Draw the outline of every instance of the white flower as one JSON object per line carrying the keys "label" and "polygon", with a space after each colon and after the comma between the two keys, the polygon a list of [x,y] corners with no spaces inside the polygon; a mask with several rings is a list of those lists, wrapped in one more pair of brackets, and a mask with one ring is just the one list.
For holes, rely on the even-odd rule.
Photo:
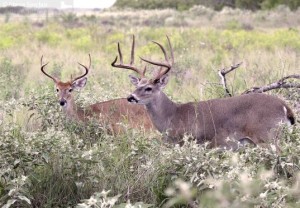
{"label": "white flower", "polygon": [[260,194],[259,197],[262,198],[266,198],[268,190],[265,192]]}

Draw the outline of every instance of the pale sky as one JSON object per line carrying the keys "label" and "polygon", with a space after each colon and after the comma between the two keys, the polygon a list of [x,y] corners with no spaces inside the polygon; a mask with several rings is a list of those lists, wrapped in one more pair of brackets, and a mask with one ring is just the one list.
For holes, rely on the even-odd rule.
{"label": "pale sky", "polygon": [[42,8],[47,7],[54,8],[52,7],[59,8],[107,8],[111,6],[115,3],[116,0],[25,0],[27,1],[21,0],[0,0],[0,7],[11,6],[21,6],[25,7]]}
{"label": "pale sky", "polygon": [[106,8],[112,6],[115,2],[117,0],[74,0],[74,7],[77,8]]}

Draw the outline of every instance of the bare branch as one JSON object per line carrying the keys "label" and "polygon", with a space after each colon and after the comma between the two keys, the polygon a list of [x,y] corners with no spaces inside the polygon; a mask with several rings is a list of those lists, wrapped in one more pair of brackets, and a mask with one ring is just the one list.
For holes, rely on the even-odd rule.
{"label": "bare branch", "polygon": [[224,89],[225,89],[226,94],[231,97],[232,97],[232,95],[229,90],[227,85],[226,74],[227,74],[236,69],[243,63],[241,62],[235,65],[233,65],[227,70],[224,69],[226,68],[219,70],[218,75],[220,76],[221,80],[221,84],[222,84]]}
{"label": "bare branch", "polygon": [[294,74],[295,75],[291,75],[284,77],[277,82],[282,82],[286,80],[291,78],[300,79],[300,75]]}
{"label": "bare branch", "polygon": [[250,89],[249,89],[242,93],[242,94],[257,93],[261,93],[275,89],[286,88],[300,88],[300,83],[296,83],[286,82],[286,80],[291,79],[300,79],[300,75],[296,75],[296,74],[294,75],[290,75],[282,78],[276,82],[270,84],[265,86],[258,87],[254,87]]}

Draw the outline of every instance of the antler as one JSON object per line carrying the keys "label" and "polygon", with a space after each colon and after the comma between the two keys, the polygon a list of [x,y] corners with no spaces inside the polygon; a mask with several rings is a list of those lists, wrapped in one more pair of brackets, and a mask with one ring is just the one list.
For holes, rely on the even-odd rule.
{"label": "antler", "polygon": [[76,81],[77,80],[82,78],[87,75],[91,66],[91,56],[89,53],[89,67],[87,67],[84,65],[78,62],[78,64],[82,66],[85,70],[85,73],[82,75],[73,79],[72,82]]}
{"label": "antler", "polygon": [[119,68],[129,69],[134,71],[140,75],[141,77],[141,78],[145,76],[146,68],[145,66],[144,70],[140,70],[137,68],[133,66],[134,62],[134,57],[135,41],[135,37],[133,34],[133,38],[131,52],[131,59],[130,64],[123,64],[123,58],[120,46],[120,44],[118,41],[118,52],[120,60],[120,64],[116,64],[117,60],[118,60],[118,56],[117,55],[114,61],[113,61],[111,65],[114,67]]}
{"label": "antler", "polygon": [[[152,78],[153,82],[155,82],[160,79],[163,75],[167,74],[171,69],[174,63],[174,58],[173,49],[170,40],[168,36],[166,36],[168,41],[169,46],[171,54],[171,64],[168,57],[166,53],[166,51],[163,46],[159,43],[155,41],[151,41],[154,43],[158,45],[161,49],[164,55],[166,63],[152,61],[150,60],[145,59],[141,57],[142,60],[146,62],[154,65],[159,66],[161,67],[158,73],[153,79]],[[164,66],[167,69],[163,70]]]}
{"label": "antler", "polygon": [[55,82],[57,82],[57,79],[56,78],[51,76],[44,71],[44,67],[49,64],[49,62],[45,64],[43,64],[43,54],[41,57],[41,70],[44,74],[50,78]]}

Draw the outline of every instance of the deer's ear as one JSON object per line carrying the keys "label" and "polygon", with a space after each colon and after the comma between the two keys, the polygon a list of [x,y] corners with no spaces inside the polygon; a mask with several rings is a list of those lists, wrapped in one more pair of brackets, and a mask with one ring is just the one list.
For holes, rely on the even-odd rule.
{"label": "deer's ear", "polygon": [[167,74],[163,76],[157,81],[158,86],[162,89],[167,85],[168,81],[168,75]]}
{"label": "deer's ear", "polygon": [[79,89],[83,88],[86,84],[87,83],[87,79],[88,78],[84,77],[83,78],[76,80],[72,83],[72,88],[75,89]]}
{"label": "deer's ear", "polygon": [[129,76],[131,83],[137,87],[140,80],[140,79],[132,75],[129,75]]}

